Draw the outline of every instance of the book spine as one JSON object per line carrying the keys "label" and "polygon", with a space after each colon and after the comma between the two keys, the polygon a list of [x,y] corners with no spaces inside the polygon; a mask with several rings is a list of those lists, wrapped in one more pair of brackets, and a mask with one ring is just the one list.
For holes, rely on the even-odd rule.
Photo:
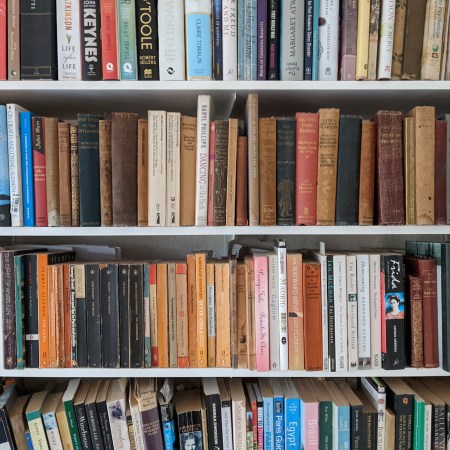
{"label": "book spine", "polygon": [[256,226],[260,225],[259,188],[259,146],[258,139],[259,135],[258,130],[258,96],[255,94],[250,94],[247,100],[245,118],[245,126],[248,142],[248,196],[249,202],[248,206],[249,216],[249,226]]}
{"label": "book spine", "polygon": [[434,208],[435,212],[435,224],[439,224],[443,225],[447,223],[446,210],[446,155],[447,133],[447,123],[443,120],[436,120],[435,123],[435,191],[434,196],[435,204]]}
{"label": "book spine", "polygon": [[188,292],[187,296],[188,318],[188,337],[189,359],[189,367],[197,367],[198,362],[196,349],[197,329],[197,305],[196,282],[195,254],[187,254],[187,270]]}
{"label": "book spine", "polygon": [[313,49],[313,14],[314,0],[306,0],[305,5],[305,25],[304,48],[304,80],[312,80]]}
{"label": "book spine", "polygon": [[1,253],[2,271],[2,298],[3,320],[3,342],[4,364],[4,369],[13,369],[17,368],[16,335],[16,312],[14,272],[14,259],[13,252],[9,251]]}
{"label": "book spine", "polygon": [[129,315],[130,305],[130,289],[129,266],[128,264],[121,264],[119,268],[119,274],[118,278],[119,286],[119,311],[120,323],[119,327],[120,345],[120,368],[126,368],[130,367],[130,319]]}
{"label": "book spine", "polygon": [[263,397],[263,434],[264,438],[263,442],[264,448],[269,449],[274,448],[275,444],[274,437],[274,404],[273,397],[267,396],[269,397]]}
{"label": "book spine", "polygon": [[74,268],[75,284],[75,297],[76,309],[77,325],[76,332],[77,340],[76,344],[77,364],[78,367],[88,367],[88,353],[87,330],[87,317],[86,294],[86,280],[85,265],[81,264],[77,264]]}
{"label": "book spine", "polygon": [[24,321],[25,331],[25,365],[29,368],[39,368],[39,357],[40,353],[39,346],[39,321],[38,317],[39,311],[37,285],[37,255],[25,255],[24,260],[24,301],[25,317]]}
{"label": "book spine", "polygon": [[33,448],[42,449],[49,448],[48,445],[45,431],[40,413],[34,411],[30,413],[26,413],[26,419],[28,423],[29,432],[31,437],[31,440]]}
{"label": "book spine", "polygon": [[228,141],[228,156],[227,171],[226,194],[226,226],[235,226],[236,206],[237,165],[238,137],[238,119],[229,118]]}
{"label": "book spine", "polygon": [[357,270],[356,255],[347,255],[347,295],[348,335],[348,364],[349,370],[358,370],[359,363],[358,354],[358,302],[357,279]]}
{"label": "book spine", "polygon": [[256,367],[258,371],[268,371],[270,368],[269,349],[268,334],[269,327],[268,318],[268,311],[269,307],[268,303],[268,261],[267,256],[254,256],[254,272],[255,294],[255,321],[256,347],[257,351],[256,358]]}
{"label": "book spine", "polygon": [[408,353],[408,346],[407,349],[407,354],[409,354],[408,362],[411,367],[424,367],[423,327],[423,281],[420,277],[409,275],[407,279],[409,304],[409,313],[407,317],[409,316],[409,320],[406,324],[407,333],[406,335],[410,350]]}
{"label": "book spine", "polygon": [[206,271],[207,309],[207,324],[208,358],[208,367],[216,367],[216,306],[215,304],[216,300],[215,289],[214,272],[215,268],[213,263],[207,263]]}
{"label": "book spine", "polygon": [[414,396],[411,394],[400,394],[392,393],[392,402],[395,413],[395,440],[398,448],[412,448],[413,432],[412,433],[413,423],[414,401]]}
{"label": "book spine", "polygon": [[243,45],[244,45],[243,54],[243,79],[248,81],[253,80],[257,80],[257,0],[245,0],[244,5],[244,29],[245,29]]}
{"label": "book spine", "polygon": [[236,288],[237,320],[238,353],[238,368],[248,368],[247,351],[248,344],[247,341],[247,325],[246,302],[246,279],[245,266],[242,262],[237,264],[236,269]]}
{"label": "book spine", "polygon": [[222,0],[222,41],[223,75],[223,80],[228,81],[237,81],[237,45],[238,41],[237,28],[237,0]]}
{"label": "book spine", "polygon": [[340,80],[346,80],[350,81],[355,80],[356,70],[357,37],[358,25],[358,3],[352,0],[342,1],[342,8],[341,15],[342,17],[340,39],[341,48],[340,49]]}
{"label": "book spine", "polygon": [[[275,253],[268,255],[268,282],[269,304],[269,338],[270,346],[269,350],[270,358],[270,370],[280,370],[280,339],[279,332],[280,324],[279,309],[278,286],[278,257]],[[294,330],[294,326],[291,326],[288,331]]]}
{"label": "book spine", "polygon": [[44,121],[44,141],[46,164],[46,181],[48,226],[60,226],[59,181],[59,161],[58,138],[58,119],[46,117]]}
{"label": "book spine", "polygon": [[370,332],[371,354],[371,369],[381,369],[382,362],[381,359],[381,326],[380,301],[379,301],[381,293],[380,278],[381,271],[380,260],[380,256],[376,254],[371,254],[369,257],[369,280],[370,286],[369,290],[370,304],[370,315],[371,319]]}
{"label": "book spine", "polygon": [[279,320],[278,324],[279,330],[279,339],[278,343],[280,350],[280,370],[288,370],[289,366],[289,351],[288,328],[288,305],[287,282],[287,256],[286,247],[284,242],[280,242],[275,249],[277,256],[277,261],[278,265],[277,269],[278,275],[278,300],[279,314],[278,312]]}
{"label": "book spine", "polygon": [[149,157],[148,152],[148,119],[138,119],[138,133],[137,142],[138,146],[137,163],[137,175],[138,179],[137,186],[137,193],[138,197],[137,202],[138,226],[148,226],[148,173],[149,175],[148,162]]}
{"label": "book spine", "polygon": [[45,160],[44,131],[44,119],[41,117],[33,117],[32,121],[33,131],[33,163],[34,181],[35,203],[35,222],[36,226],[48,226],[47,205],[46,180],[46,164]]}
{"label": "book spine", "polygon": [[[138,64],[137,55],[137,47],[136,36],[139,44],[141,44],[142,37],[141,28],[138,28],[140,34],[136,35],[136,6],[134,0],[118,1],[117,16],[117,29],[119,53],[119,65],[120,69],[119,74],[121,80],[137,80],[137,74]],[[138,14],[141,14],[141,9],[139,4]]]}
{"label": "book spine", "polygon": [[100,281],[99,264],[86,264],[86,295],[87,327],[88,359],[88,367],[98,368],[102,367],[102,359],[101,344],[102,340],[101,325]]}
{"label": "book spine", "polygon": [[81,60],[80,37],[80,0],[72,0],[65,2],[57,2],[56,7],[56,13],[58,56],[58,80],[81,80]]}
{"label": "book spine", "polygon": [[268,0],[258,1],[257,20],[257,53],[258,57],[257,64],[257,72],[258,80],[266,80],[267,70],[267,30],[268,24],[267,20],[268,6]]}
{"label": "book spine", "polygon": [[80,208],[79,185],[79,170],[78,147],[78,127],[71,124],[69,129],[70,135],[70,161],[71,183],[71,200],[72,222],[72,226],[80,226]]}
{"label": "book spine", "polygon": [[208,174],[209,152],[209,134],[210,126],[211,104],[212,101],[210,95],[199,95],[197,107],[197,134],[198,138],[197,143],[196,181],[195,204],[195,226],[207,226],[208,189]]}
{"label": "book spine", "polygon": [[[169,324],[168,309],[168,294],[167,290],[168,286],[167,269],[167,264],[163,263],[159,263],[157,266],[157,317],[158,325],[163,324]],[[158,350],[158,367],[162,367],[166,368],[169,367],[169,331],[168,327],[162,326],[158,326],[158,336],[157,340]]]}
{"label": "book spine", "polygon": [[313,0],[313,37],[312,60],[312,80],[316,81],[319,80],[319,28],[320,6],[320,0]]}
{"label": "book spine", "polygon": [[220,120],[215,122],[214,164],[213,199],[213,226],[222,226],[226,225],[226,207],[227,185],[228,163],[228,132],[229,126],[228,121],[224,121]]}
{"label": "book spine", "polygon": [[34,226],[35,222],[34,199],[33,160],[32,139],[32,129],[31,120],[32,114],[28,112],[19,112],[20,120],[21,148],[22,176],[23,209],[23,222],[24,226]]}
{"label": "book spine", "polygon": [[77,422],[79,435],[81,444],[81,448],[84,450],[92,450],[91,438],[89,430],[88,419],[84,403],[74,405],[74,411]]}
{"label": "book spine", "polygon": [[223,80],[223,48],[222,25],[223,19],[222,0],[212,0],[212,20],[213,60],[213,72],[214,80]]}
{"label": "book spine", "polygon": [[198,367],[201,368],[207,368],[207,306],[206,302],[207,298],[206,285],[207,281],[206,272],[206,255],[203,253],[197,253],[195,256],[195,273],[196,285],[197,307],[197,327],[196,334],[197,350],[196,348]]}
{"label": "book spine", "polygon": [[9,170],[8,148],[7,133],[7,121],[6,106],[0,104],[0,226],[11,226],[11,202],[10,193]]}
{"label": "book spine", "polygon": [[368,80],[377,80],[377,68],[378,46],[379,37],[380,19],[380,7],[381,0],[370,0],[370,12],[369,35],[368,64]]}
{"label": "book spine", "polygon": [[[100,0],[80,0],[80,15],[82,19],[80,28],[81,42],[81,69],[82,79],[93,81],[102,79],[102,73],[100,39]],[[115,17],[111,15],[109,18],[115,21]]]}
{"label": "book spine", "polygon": [[280,80],[280,4],[279,0],[268,0],[268,40],[267,45],[268,49],[267,74],[267,79],[272,80]]}
{"label": "book spine", "polygon": [[392,52],[394,36],[395,6],[395,0],[389,0],[381,2],[381,12],[380,23],[378,63],[377,79],[382,80],[391,79],[392,61]]}
{"label": "book spine", "polygon": [[355,76],[356,80],[367,80],[368,74],[369,35],[370,13],[370,0],[358,0],[357,19],[357,31],[356,54],[356,67]]}
{"label": "book spine", "polygon": [[333,255],[333,273],[334,295],[335,336],[336,367],[336,371],[348,371],[348,349],[347,336],[348,332],[347,317],[346,279],[346,255]]}
{"label": "book spine", "polygon": [[175,263],[169,261],[167,272],[168,273],[167,277],[168,281],[167,280],[168,287],[167,292],[168,314],[168,325],[169,353],[169,367],[173,368],[177,368],[177,326],[176,303],[176,292],[175,294],[176,284]]}
{"label": "book spine", "polygon": [[233,257],[229,262],[229,279],[228,283],[230,296],[230,341],[231,363],[231,367],[236,368],[238,367],[238,345],[239,345],[237,337],[238,336],[237,323],[237,279],[237,275],[236,271],[237,267],[237,260]]}
{"label": "book spine", "polygon": [[[77,333],[78,329],[78,322],[76,296],[76,290],[75,265],[71,264],[64,267],[65,289],[68,289],[68,308],[70,319],[70,332],[69,336],[65,335],[68,343],[67,346],[68,357],[66,361],[66,367],[78,367],[78,354],[77,349],[78,341],[78,337]],[[66,283],[66,277],[67,279],[67,286]]]}
{"label": "book spine", "polygon": [[111,120],[99,120],[99,145],[100,191],[100,204],[101,226],[113,226],[113,214],[112,191],[112,179],[111,144]]}
{"label": "book spine", "polygon": [[143,305],[143,264],[134,264],[130,266],[129,280],[130,286],[130,292],[129,296],[130,300],[130,330],[133,330],[130,333],[130,367],[135,368],[143,367],[144,353]]}
{"label": "book spine", "polygon": [[20,0],[12,0],[7,2],[7,9],[8,7],[7,16],[8,21],[7,28],[8,43],[7,56],[7,67],[8,71],[7,78],[10,81],[20,81]]}
{"label": "book spine", "polygon": [[357,284],[358,306],[358,347],[359,369],[370,367],[371,363],[370,359],[371,355],[371,345],[370,341],[371,331],[370,308],[370,282],[369,259],[369,255],[357,255]]}
{"label": "book spine", "polygon": [[71,201],[71,186],[70,163],[70,139],[69,124],[64,122],[58,122],[58,147],[59,153],[58,157],[59,161],[59,200],[60,220],[61,226],[68,227],[72,226]]}
{"label": "book spine", "polygon": [[100,6],[101,20],[101,52],[102,58],[101,63],[103,80],[119,80],[119,69],[117,41],[117,23],[116,19],[117,13],[117,2],[114,0],[101,0]]}
{"label": "book spine", "polygon": [[64,447],[62,445],[60,434],[57,423],[55,415],[52,413],[45,413],[47,414],[42,414],[42,418],[44,425],[47,437],[48,444],[51,449],[57,450]]}
{"label": "book spine", "polygon": [[324,49],[319,53],[318,68],[318,79],[322,81],[336,81],[338,72],[338,49],[339,41],[338,37],[339,33],[339,3],[335,0],[326,0],[320,2],[320,16],[328,26],[319,26],[319,47]]}
{"label": "book spine", "polygon": [[167,0],[169,1],[159,2],[157,9],[158,17],[158,35],[159,57],[159,71],[161,80],[186,80],[185,61],[185,43],[184,20],[184,9],[183,4],[174,0]]}
{"label": "book spine", "polygon": [[196,79],[201,80],[212,80],[212,54],[211,31],[211,2],[208,0],[185,0],[186,27],[186,50],[187,72],[187,79],[192,80]]}
{"label": "book spine", "polygon": [[284,432],[285,428],[284,419],[284,401],[283,397],[279,397],[274,395],[273,399],[274,403],[274,431],[275,449],[278,450],[284,449],[285,439]]}
{"label": "book spine", "polygon": [[178,360],[177,363],[178,367],[183,368],[189,367],[188,329],[187,300],[187,265],[183,263],[176,263],[176,296],[177,324],[177,356]]}
{"label": "book spine", "polygon": [[280,64],[280,76],[281,80],[303,80],[304,65],[303,64],[304,32],[304,2],[299,0],[292,1],[288,0],[281,0],[281,27]]}
{"label": "book spine", "polygon": [[248,154],[247,137],[239,136],[238,139],[237,150],[236,173],[236,226],[248,226],[248,220]]}
{"label": "book spine", "polygon": [[100,425],[98,417],[98,414],[95,402],[93,403],[85,403],[85,406],[90,436],[91,438],[92,448],[96,450],[101,450],[104,448],[101,436]]}
{"label": "book spine", "polygon": [[23,259],[20,257],[14,257],[14,267],[15,289],[15,311],[16,345],[17,368],[22,370],[25,366],[25,337],[23,324],[24,312],[23,294],[22,290],[24,285],[24,264]]}
{"label": "book spine", "polygon": [[[122,41],[120,42],[121,54],[121,79],[132,79],[147,80],[159,80],[160,76],[159,71],[160,60],[159,55],[158,16],[156,0],[136,0],[136,8],[132,0],[133,5],[129,6],[128,19],[126,19],[130,25],[129,31],[119,25],[119,33],[121,37],[126,33],[128,34],[125,40],[130,42],[130,53],[127,62],[122,62]],[[134,16],[134,9],[136,12],[135,24],[133,28]],[[167,6],[173,10],[174,4]],[[132,73],[127,70],[133,67]],[[125,50],[128,46],[125,44],[123,48]],[[123,72],[127,69],[126,73]]]}
{"label": "book spine", "polygon": [[416,197],[415,193],[416,189],[415,184],[416,179],[415,174],[416,158],[415,153],[415,118],[408,117],[403,119],[403,135],[404,157],[405,199],[405,207],[406,217],[405,221],[407,225],[414,225],[416,222]]}
{"label": "book spine", "polygon": [[76,416],[75,414],[73,402],[70,400],[66,400],[68,401],[63,401],[64,407],[66,414],[68,424],[72,443],[74,450],[82,450],[81,442],[77,426]]}
{"label": "book spine", "polygon": [[157,265],[153,263],[148,265],[149,279],[150,307],[150,326],[151,358],[151,367],[158,367],[158,333],[157,310]]}
{"label": "book spine", "polygon": [[298,416],[300,415],[300,407],[298,398],[285,398],[285,446],[288,448],[292,448],[296,450],[300,450],[300,424],[298,420]]}
{"label": "book spine", "polygon": [[392,55],[392,67],[391,76],[393,80],[400,80],[402,73],[403,58],[404,44],[405,28],[406,20],[406,10],[407,6],[405,2],[396,2],[395,9],[394,32]]}
{"label": "book spine", "polygon": [[169,113],[167,115],[167,188],[166,225],[171,226],[180,226],[180,129],[181,113]]}

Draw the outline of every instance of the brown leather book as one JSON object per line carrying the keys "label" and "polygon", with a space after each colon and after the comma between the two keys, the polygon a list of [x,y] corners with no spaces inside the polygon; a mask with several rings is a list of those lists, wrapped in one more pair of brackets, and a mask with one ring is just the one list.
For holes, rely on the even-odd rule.
{"label": "brown leather book", "polygon": [[228,143],[228,157],[227,172],[226,195],[226,226],[235,226],[236,204],[236,186],[237,164],[238,127],[238,119],[229,118]]}
{"label": "brown leather book", "polygon": [[252,370],[256,370],[256,347],[255,324],[255,301],[254,278],[254,271],[253,256],[247,256],[245,257],[246,287],[246,300],[247,322],[247,347],[248,369]]}
{"label": "brown leather book", "polygon": [[438,344],[438,325],[437,302],[437,267],[435,259],[422,259],[410,257],[403,257],[407,275],[413,275],[422,278],[423,282],[422,296],[423,306],[423,339],[424,367],[438,367],[439,363]]}
{"label": "brown leather book", "polygon": [[247,357],[247,324],[246,301],[246,277],[245,266],[243,262],[238,262],[236,269],[236,283],[237,323],[238,345],[238,368],[247,368],[248,364]]}
{"label": "brown leather book", "polygon": [[99,153],[100,175],[100,194],[101,216],[101,226],[113,226],[112,215],[112,184],[111,161],[111,120],[99,120]]}
{"label": "brown leather book", "polygon": [[414,118],[414,126],[415,130],[414,134],[415,144],[415,199],[416,225],[423,225],[434,224],[434,201],[435,179],[435,152],[429,149],[435,150],[435,108],[430,106],[417,106],[408,112],[407,116]]}
{"label": "brown leather book", "polygon": [[337,162],[338,156],[339,118],[339,109],[327,108],[319,109],[319,135],[318,158],[317,198],[317,225],[334,225],[335,221],[336,193]]}
{"label": "brown leather book", "polygon": [[137,163],[137,204],[138,226],[148,226],[148,119],[140,119],[138,120]]}
{"label": "brown leather book", "polygon": [[376,137],[376,126],[374,122],[369,120],[363,120],[362,124],[361,139],[360,181],[359,199],[358,222],[359,225],[373,225],[374,219],[374,202],[375,180],[375,159]]}
{"label": "brown leather book", "polygon": [[407,2],[404,36],[402,73],[402,79],[415,80],[420,80],[421,63],[423,46],[423,38],[427,0],[414,0]]}
{"label": "brown leather book", "polygon": [[71,200],[72,222],[72,226],[80,226],[79,192],[79,180],[78,147],[78,126],[74,125],[70,125],[70,159],[71,181]]}
{"label": "brown leather book", "polygon": [[129,113],[119,112],[111,114],[111,172],[113,181],[112,186],[112,221],[114,226],[137,226],[137,126],[139,115],[134,113]]}
{"label": "brown leather book", "polygon": [[276,224],[276,118],[263,118],[259,119],[259,150],[259,211],[260,225],[272,226]]}
{"label": "brown leather book", "polygon": [[446,180],[447,162],[446,158],[447,144],[447,122],[444,120],[436,120],[435,123],[435,196],[434,194],[435,202],[434,208],[435,210],[435,219],[434,223],[438,225],[445,224],[447,220],[446,213]]}
{"label": "brown leather book", "polygon": [[60,224],[64,227],[72,227],[71,195],[71,183],[70,138],[69,124],[65,122],[58,122],[58,135],[59,157],[59,190],[60,212]]}
{"label": "brown leather book", "polygon": [[217,120],[215,123],[215,148],[214,171],[214,184],[213,207],[213,220],[214,226],[224,226],[226,223],[226,204],[227,184],[228,162],[228,143],[229,125],[227,120]]}
{"label": "brown leather book", "polygon": [[168,328],[169,330],[168,321],[168,288],[167,267],[167,263],[157,263],[157,310],[158,332],[158,368],[169,368],[169,335]]}
{"label": "brown leather book", "polygon": [[188,320],[188,337],[189,359],[189,367],[194,368],[198,367],[198,361],[196,349],[197,333],[197,310],[196,287],[196,281],[195,254],[187,254],[187,279],[188,285],[187,298]]}
{"label": "brown leather book", "polygon": [[246,226],[249,224],[248,219],[248,159],[247,136],[238,136],[237,157],[237,164],[236,187],[236,226]]}
{"label": "brown leather book", "polygon": [[[195,223],[195,200],[196,178],[196,152],[197,130],[197,117],[181,116],[181,137],[180,160],[181,164],[180,173],[180,222],[181,226],[193,226]],[[192,365],[189,367],[197,367]]]}
{"label": "brown leather book", "polygon": [[[407,279],[408,293],[407,291],[408,299],[409,319],[406,324],[407,330],[406,338],[407,336],[407,355],[410,355],[408,363],[411,367],[424,367],[423,328],[423,279],[420,277],[412,275],[408,275]],[[409,352],[408,351],[408,342],[410,347]]]}
{"label": "brown leather book", "polygon": [[403,113],[397,111],[378,111],[374,118],[377,128],[376,151],[376,179],[377,223],[380,225],[400,225],[405,223],[403,172],[402,124]]}
{"label": "brown leather book", "polygon": [[321,272],[320,263],[311,261],[303,261],[303,282],[304,304],[304,335],[305,357],[305,370],[322,370],[322,316],[321,293]]}
{"label": "brown leather book", "polygon": [[48,226],[60,226],[60,212],[59,189],[59,159],[58,136],[58,118],[50,118],[46,117],[44,123],[44,133],[46,168],[46,182],[47,204]]}

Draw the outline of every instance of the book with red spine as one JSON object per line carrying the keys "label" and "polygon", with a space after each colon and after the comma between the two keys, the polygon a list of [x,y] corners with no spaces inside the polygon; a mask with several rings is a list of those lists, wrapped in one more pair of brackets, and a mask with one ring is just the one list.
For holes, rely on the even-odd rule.
{"label": "book with red spine", "polygon": [[447,223],[446,210],[446,182],[447,162],[446,158],[447,146],[447,122],[444,120],[435,120],[435,165],[434,208],[435,218],[434,223],[437,225],[442,225]]}
{"label": "book with red spine", "polygon": [[33,170],[34,180],[35,208],[35,226],[48,227],[47,201],[46,174],[45,139],[44,133],[45,117],[33,116],[32,121]]}
{"label": "book with red spine", "polygon": [[100,0],[101,31],[102,69],[102,76],[103,80],[119,80],[118,64],[117,29],[117,4],[116,0]]}

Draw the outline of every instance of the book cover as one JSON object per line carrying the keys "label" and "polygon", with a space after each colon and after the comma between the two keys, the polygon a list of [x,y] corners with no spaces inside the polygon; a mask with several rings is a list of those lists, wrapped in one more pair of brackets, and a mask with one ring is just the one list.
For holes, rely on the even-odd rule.
{"label": "book cover", "polygon": [[237,67],[237,44],[238,40],[237,29],[237,0],[222,0],[222,52],[223,74],[223,80],[228,81],[236,81],[238,72]]}
{"label": "book cover", "polygon": [[[158,20],[160,13],[157,9],[156,0],[137,0],[135,8],[131,7],[129,19],[133,14],[134,8],[136,12],[135,31],[131,27],[129,38],[132,42],[134,37],[137,41],[131,47],[134,45],[137,52],[137,78],[140,80],[159,80],[160,77],[159,72],[160,61],[159,52],[159,25]],[[174,4],[166,6],[169,10],[174,9]],[[121,64],[122,73],[124,68],[123,64]],[[164,6],[160,3],[160,7]],[[130,24],[133,24],[131,19]],[[121,74],[121,79],[124,79]]]}
{"label": "book cover", "polygon": [[101,0],[100,4],[101,24],[101,58],[102,80],[119,80],[118,42],[117,39],[117,23],[116,19],[117,13],[117,2],[114,0]]}

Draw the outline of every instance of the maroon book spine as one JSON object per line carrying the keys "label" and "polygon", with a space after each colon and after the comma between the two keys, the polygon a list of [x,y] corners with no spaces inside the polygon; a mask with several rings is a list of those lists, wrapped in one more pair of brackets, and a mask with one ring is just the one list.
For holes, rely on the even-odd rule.
{"label": "maroon book spine", "polygon": [[36,226],[44,227],[48,227],[47,202],[46,179],[46,169],[44,125],[45,118],[36,116],[32,118],[33,144],[33,165],[34,181],[35,203],[35,222]]}
{"label": "maroon book spine", "polygon": [[447,130],[447,122],[444,120],[436,120],[435,123],[435,196],[434,194],[435,203],[434,207],[435,211],[435,224],[446,224],[446,168],[447,164],[446,160]]}

